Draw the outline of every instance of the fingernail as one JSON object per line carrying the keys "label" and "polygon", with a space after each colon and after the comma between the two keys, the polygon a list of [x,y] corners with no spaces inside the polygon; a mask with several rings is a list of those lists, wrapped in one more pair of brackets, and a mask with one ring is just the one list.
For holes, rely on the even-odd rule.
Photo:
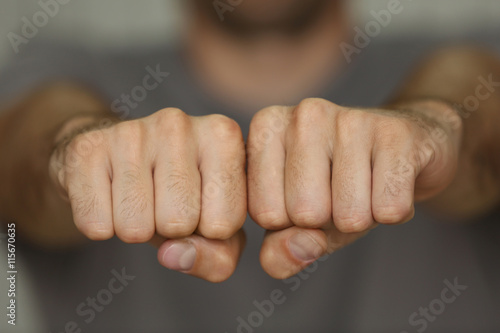
{"label": "fingernail", "polygon": [[322,247],[310,236],[304,232],[300,232],[290,238],[289,243],[289,248],[292,254],[298,259],[302,261],[310,261],[318,258],[322,255],[324,251]]}
{"label": "fingernail", "polygon": [[162,264],[166,267],[173,270],[182,271],[189,271],[193,267],[196,257],[196,248],[192,244],[183,242],[184,243],[176,243],[170,246],[164,253],[162,259]]}

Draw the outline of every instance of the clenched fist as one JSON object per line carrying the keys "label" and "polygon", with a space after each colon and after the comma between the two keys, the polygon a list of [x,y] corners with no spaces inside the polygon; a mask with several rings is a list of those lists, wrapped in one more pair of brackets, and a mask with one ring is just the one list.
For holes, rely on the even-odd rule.
{"label": "clenched fist", "polygon": [[51,176],[70,201],[76,227],[91,240],[106,240],[116,234],[123,241],[129,243],[140,243],[149,241],[156,235],[168,240],[162,243],[158,253],[160,263],[167,267],[212,281],[221,281],[229,277],[234,270],[244,245],[244,235],[241,229],[246,216],[246,202],[245,151],[241,130],[235,121],[219,115],[200,117],[191,117],[176,109],[165,109],[143,119],[115,123],[105,128],[91,130],[75,135],[60,143],[51,158]]}
{"label": "clenched fist", "polygon": [[432,101],[422,101],[388,110],[345,108],[321,99],[307,99],[296,107],[270,107],[259,112],[252,121],[248,141],[248,203],[250,215],[259,225],[268,230],[261,251],[261,264],[270,275],[277,278],[286,278],[296,273],[322,255],[332,252],[362,236],[377,224],[396,224],[408,221],[414,216],[414,201],[430,198],[442,190],[451,182],[456,168],[462,124],[458,114],[444,103]]}

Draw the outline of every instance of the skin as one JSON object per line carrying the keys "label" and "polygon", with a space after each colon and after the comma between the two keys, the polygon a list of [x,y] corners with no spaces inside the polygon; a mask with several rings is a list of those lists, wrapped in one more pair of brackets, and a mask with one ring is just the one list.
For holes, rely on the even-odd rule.
{"label": "skin", "polygon": [[[422,201],[435,212],[449,219],[471,220],[498,207],[500,202],[500,136],[494,128],[500,121],[500,95],[496,91],[473,116],[465,118],[454,106],[477,92],[477,77],[500,76],[500,61],[495,56],[475,49],[454,48],[442,51],[432,56],[416,71],[391,104],[381,109],[362,109],[342,107],[321,99],[307,99],[295,107],[276,106],[264,109],[255,115],[250,128],[248,158],[249,213],[259,225],[268,230],[261,249],[260,260],[265,272],[276,278],[287,278],[297,273],[320,256],[334,252],[360,238],[379,224],[395,225],[410,221],[414,214],[414,203]],[[470,68],[468,73],[459,68]]]}
{"label": "skin", "polygon": [[[246,241],[241,228],[248,210],[254,220],[268,231],[262,247],[260,259],[264,270],[275,278],[288,278],[325,253],[331,253],[351,243],[379,224],[395,225],[411,220],[414,202],[421,201],[447,217],[457,214],[473,217],[499,206],[499,133],[491,126],[498,124],[500,104],[498,90],[470,117],[463,119],[453,105],[474,94],[479,76],[500,78],[500,61],[488,53],[466,49],[453,49],[431,56],[401,88],[392,102],[377,109],[349,108],[321,99],[305,99],[295,107],[279,106],[267,107],[254,116],[245,148],[240,128],[234,121],[219,115],[192,118],[176,108],[160,110],[145,118],[126,121],[116,119],[105,102],[89,89],[73,84],[50,84],[6,106],[0,117],[0,152],[10,163],[1,163],[0,213],[8,219],[15,220],[22,236],[40,246],[64,248],[81,244],[83,235],[92,240],[105,240],[115,235],[126,243],[152,242],[158,249],[158,261],[166,267],[214,282],[224,281],[233,273]],[[276,61],[287,64],[257,85],[269,90],[282,73],[290,82],[290,87],[277,94],[284,98],[302,89],[305,82],[322,82],[326,71],[317,69],[324,65],[330,74],[335,72],[335,66],[326,66],[336,40],[343,36],[343,29],[336,29],[335,37],[318,44],[314,36],[331,37],[331,26],[323,23],[327,16],[336,14],[337,7],[329,7],[332,12],[325,10],[297,35],[283,35],[274,28],[259,29],[257,40],[234,42],[234,37],[205,20],[205,34],[189,34],[188,49],[197,43],[195,37],[210,33],[222,48],[205,48],[207,52],[236,49],[242,45],[260,50],[271,35],[283,41],[278,48],[270,49],[270,62],[252,64],[252,70],[263,72]],[[253,58],[236,52],[233,59],[222,61],[241,81],[228,96],[242,96],[256,79],[243,75],[247,69],[236,66]],[[311,61],[310,76],[293,71],[304,59],[284,50],[292,50],[293,41],[315,46],[315,52],[304,52]],[[196,57],[213,59],[213,54],[195,53],[190,58],[196,73],[212,73],[215,62],[196,62]],[[265,3],[257,0],[239,9],[248,21],[256,20]],[[227,77],[213,75],[215,90],[225,91]],[[266,20],[286,22],[280,15],[286,10],[267,12]],[[251,94],[262,105],[271,99],[264,94]],[[277,2],[276,8],[298,3],[290,0]],[[245,175],[245,153],[249,170]],[[194,23],[193,32],[202,27]],[[287,76],[287,68],[295,75]]]}
{"label": "skin", "polygon": [[[457,165],[458,148],[461,137],[461,123],[459,118],[448,106],[432,101],[414,105],[416,111],[404,116],[396,110],[368,110],[345,108],[321,99],[309,99],[294,107],[272,107],[260,111],[253,120],[249,137],[249,211],[254,220],[262,227],[269,230],[262,246],[261,261],[263,267],[272,277],[287,278],[326,253],[331,253],[364,235],[378,223],[392,225],[408,221],[414,216],[414,201],[431,197],[450,183]],[[260,133],[267,130],[278,117],[283,117],[284,129],[264,142],[259,142]],[[457,126],[453,128],[444,122],[433,121],[440,115],[450,117]],[[443,143],[428,134],[434,130],[445,135]],[[428,109],[433,118],[419,112]],[[426,150],[420,150],[426,144]]]}
{"label": "skin", "polygon": [[[177,109],[163,109],[144,119],[120,122],[113,126],[76,135],[61,150],[52,155],[51,172],[57,183],[68,197],[72,208],[74,222],[79,231],[92,240],[106,240],[115,235],[126,243],[142,243],[150,241],[156,233],[155,243],[162,239],[183,239],[179,241],[170,240],[161,245],[162,254],[160,259],[167,267],[183,271],[217,282],[232,274],[242,249],[244,238],[241,228],[246,217],[246,188],[244,143],[240,128],[235,121],[220,115],[213,115],[202,117],[191,117]],[[183,257],[182,253],[188,253],[190,257]],[[228,266],[227,262],[235,263]]]}
{"label": "skin", "polygon": [[[220,115],[191,117],[176,109],[161,110],[146,118],[122,122],[106,109],[106,104],[93,94],[73,84],[56,84],[41,89],[4,113],[0,119],[2,130],[1,151],[12,157],[12,163],[2,163],[2,181],[10,184],[1,190],[0,210],[7,220],[16,220],[20,236],[37,245],[54,249],[61,249],[82,244],[84,236],[91,240],[107,240],[115,235],[126,243],[143,243],[149,241],[160,249],[159,259],[164,265],[217,283],[228,278],[234,270],[245,243],[245,236],[241,229],[247,213],[245,162],[245,151],[241,130],[235,121]],[[184,252],[190,252],[190,258],[183,257]]]}

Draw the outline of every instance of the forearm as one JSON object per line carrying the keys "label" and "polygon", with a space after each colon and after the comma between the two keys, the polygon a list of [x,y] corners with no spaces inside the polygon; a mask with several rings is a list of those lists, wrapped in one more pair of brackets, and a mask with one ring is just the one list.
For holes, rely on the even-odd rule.
{"label": "forearm", "polygon": [[0,167],[0,214],[4,219],[16,222],[21,235],[29,241],[48,247],[58,247],[71,245],[84,239],[73,225],[70,206],[60,195],[49,175],[49,160],[56,141],[62,139],[65,133],[71,133],[81,126],[97,123],[99,119],[114,118],[107,105],[80,87],[64,84],[59,84],[42,88],[15,105],[3,111],[0,120],[0,153],[4,161]]}
{"label": "forearm", "polygon": [[[500,199],[500,60],[488,53],[469,49],[445,50],[428,60],[408,82],[398,94],[394,103],[408,107],[419,103],[423,100],[435,100],[435,113],[442,112],[446,106],[461,116],[463,129],[457,172],[452,184],[440,194],[427,202],[428,206],[434,210],[452,217],[469,218],[486,212],[498,206]],[[455,127],[454,120],[447,124]],[[428,105],[432,113],[432,103]]]}

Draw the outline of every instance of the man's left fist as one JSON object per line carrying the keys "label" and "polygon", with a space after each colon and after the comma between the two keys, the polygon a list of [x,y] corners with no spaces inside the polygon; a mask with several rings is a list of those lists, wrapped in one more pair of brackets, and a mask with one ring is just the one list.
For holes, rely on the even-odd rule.
{"label": "man's left fist", "polygon": [[398,224],[410,220],[414,213],[414,201],[433,197],[450,183],[456,170],[462,129],[461,119],[453,109],[444,103],[430,100],[395,106],[390,109],[356,109],[342,107],[322,99],[307,99],[295,107],[269,107],[256,114],[250,127],[248,142],[248,206],[250,215],[259,225],[268,230],[261,251],[261,265],[274,278],[286,278],[296,273],[319,257],[344,246],[362,236],[377,224]]}

